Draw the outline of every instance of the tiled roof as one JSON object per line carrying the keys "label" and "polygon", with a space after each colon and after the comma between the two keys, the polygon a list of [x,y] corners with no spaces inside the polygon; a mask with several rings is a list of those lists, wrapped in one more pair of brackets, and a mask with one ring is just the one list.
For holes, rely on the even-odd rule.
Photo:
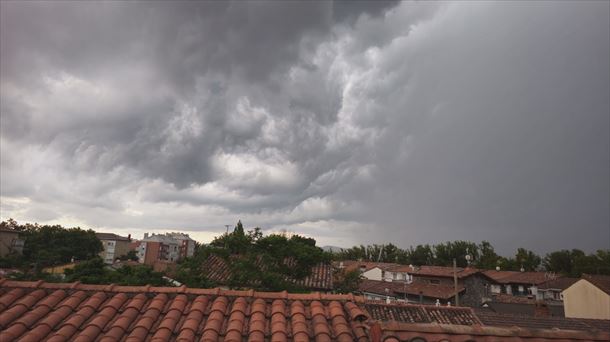
{"label": "tiled roof", "polygon": [[141,341],[284,341],[369,341],[365,323],[369,316],[356,304],[364,302],[362,298],[351,295],[297,294],[207,289],[174,288],[142,286],[86,285],[77,283],[59,284],[39,282],[20,282],[1,279],[0,284],[0,341],[97,341],[101,342],[112,341],[136,342]]}
{"label": "tiled roof", "polygon": [[[417,276],[446,277],[453,277],[453,267],[435,266],[421,266],[402,265],[388,269],[388,271],[395,272],[405,272],[409,274]],[[463,278],[480,272],[480,270],[473,268],[456,268],[456,274],[458,278]]]}
{"label": "tiled roof", "polygon": [[[323,290],[332,290],[333,286],[332,265],[321,263],[312,267],[310,275],[302,279],[292,281],[297,285],[301,286],[308,289]],[[229,280],[231,276],[231,270],[227,262],[222,258],[213,254],[205,260],[201,268],[207,278],[219,284],[226,284]]]}
{"label": "tiled roof", "polygon": [[394,303],[392,304],[384,304],[368,302],[364,306],[373,319],[381,321],[395,321],[409,323],[432,323],[445,324],[468,325],[480,325],[481,323],[470,308],[462,307],[438,307],[430,305],[418,305]]}
{"label": "tiled roof", "polygon": [[538,289],[544,290],[549,289],[554,289],[563,290],[569,287],[577,281],[580,279],[578,278],[562,277],[556,279],[550,280],[543,283],[538,286]]}
{"label": "tiled roof", "polygon": [[[455,290],[453,286],[441,285],[437,285],[420,282],[415,282],[408,284],[401,282],[389,282],[364,279],[359,286],[359,291],[383,295],[389,295],[394,296],[402,294],[418,295],[421,294],[426,297],[440,299],[447,299],[452,298],[455,294]],[[458,293],[464,291],[464,286],[458,286]],[[387,294],[384,289],[389,289]]]}
{"label": "tiled roof", "polygon": [[501,284],[514,284],[537,285],[541,284],[550,280],[559,278],[555,275],[543,272],[528,272],[506,271],[487,270],[482,273],[489,278],[494,281]]}
{"label": "tiled roof", "polygon": [[346,260],[344,261],[334,262],[335,266],[339,266],[341,262],[345,271],[352,271],[362,269],[365,271],[368,271],[376,267],[381,269],[386,270],[391,268],[400,266],[400,264],[394,263],[375,262],[365,261]]}
{"label": "tiled roof", "polygon": [[499,294],[492,294],[492,301],[500,303],[523,304],[533,304],[537,301],[534,297],[520,296],[505,294],[497,293]]}
{"label": "tiled roof", "polygon": [[585,279],[606,293],[610,295],[610,276],[602,275],[595,275],[583,274],[581,278]]}
{"label": "tiled roof", "polygon": [[588,331],[551,330],[526,329],[514,327],[493,327],[476,325],[472,326],[441,324],[400,323],[395,321],[391,321],[373,324],[370,329],[371,341],[397,342],[404,341],[422,342],[483,341],[506,341],[517,342],[522,341],[527,342],[560,341],[564,342],[571,341],[606,341],[610,340],[610,334],[604,332]]}
{"label": "tiled roof", "polygon": [[98,239],[103,240],[125,241],[131,241],[129,238],[120,236],[112,233],[104,233],[96,232],[95,234]]}
{"label": "tiled roof", "polygon": [[68,283],[23,282],[0,279],[0,341],[62,341],[93,342],[119,341],[126,342],[153,341],[211,342],[254,341],[358,341],[387,342],[410,341],[416,337],[424,339],[419,341],[494,341],[508,339],[512,341],[536,341],[579,340],[610,341],[610,334],[599,331],[598,322],[589,324],[591,328],[586,331],[562,330],[566,328],[581,329],[580,325],[559,325],[560,330],[543,330],[518,327],[494,327],[483,325],[470,308],[441,307],[410,305],[378,305],[366,302],[360,296],[323,294],[289,294],[285,292],[265,292],[212,289],[193,289],[185,287],[170,287],[91,285]]}
{"label": "tiled roof", "polygon": [[552,329],[575,330],[589,331],[598,330],[610,333],[610,320],[583,319],[555,317],[540,317],[500,314],[491,312],[477,311],[476,315],[483,324],[490,326],[513,326],[534,329]]}

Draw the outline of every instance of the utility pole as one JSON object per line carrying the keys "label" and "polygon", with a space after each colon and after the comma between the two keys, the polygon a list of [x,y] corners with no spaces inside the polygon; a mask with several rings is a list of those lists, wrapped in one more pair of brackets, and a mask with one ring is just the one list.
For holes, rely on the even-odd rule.
{"label": "utility pole", "polygon": [[454,282],[455,300],[455,305],[456,307],[459,306],[458,290],[458,286],[457,273],[456,259],[454,257],[453,262],[453,270]]}

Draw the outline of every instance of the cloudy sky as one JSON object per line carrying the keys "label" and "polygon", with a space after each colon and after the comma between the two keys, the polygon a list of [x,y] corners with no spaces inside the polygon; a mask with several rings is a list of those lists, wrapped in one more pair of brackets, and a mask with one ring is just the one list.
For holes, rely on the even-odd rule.
{"label": "cloudy sky", "polygon": [[609,1],[480,2],[445,3],[312,1],[308,2],[65,2],[1,2],[1,69],[1,218],[24,222],[57,223],[138,236],[147,231],[184,230],[205,243],[241,218],[246,227],[260,226],[266,231],[286,230],[315,237],[321,246],[392,242],[400,246],[460,239],[491,242],[505,255],[522,246],[541,252],[562,248],[581,248],[589,251],[610,246],[610,21]]}

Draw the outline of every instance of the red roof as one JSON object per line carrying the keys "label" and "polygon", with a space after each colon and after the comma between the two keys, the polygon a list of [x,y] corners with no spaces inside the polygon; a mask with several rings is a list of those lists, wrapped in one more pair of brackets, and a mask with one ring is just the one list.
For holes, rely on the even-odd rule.
{"label": "red roof", "polygon": [[[383,295],[399,296],[401,294],[419,295],[420,293],[426,297],[438,299],[447,299],[452,298],[455,294],[455,290],[453,286],[441,285],[437,285],[420,282],[415,282],[408,284],[401,282],[389,282],[364,279],[359,286],[359,291]],[[466,289],[462,286],[458,286],[458,294]],[[386,294],[385,289],[389,289]]]}
{"label": "red roof", "polygon": [[[449,277],[453,278],[454,274],[454,271],[452,267],[438,266],[421,266],[402,265],[387,270],[393,272],[405,272],[411,275],[420,276],[443,277]],[[456,268],[456,274],[458,278],[462,278],[467,277],[480,272],[480,270],[473,268]]]}
{"label": "red roof", "polygon": [[[579,340],[610,341],[610,334],[600,331],[594,326],[586,331],[547,329],[534,329],[519,327],[491,327],[482,324],[470,308],[439,307],[415,305],[377,305],[365,302],[363,297],[314,293],[308,294],[290,294],[285,292],[265,292],[212,289],[193,289],[185,287],[119,286],[111,285],[88,285],[77,283],[56,283],[11,281],[0,278],[0,341],[59,341],[96,342],[115,341],[129,342],[150,341],[202,341],[206,342],[273,341],[403,341],[418,337],[431,341],[494,341],[508,339],[512,341],[536,341]],[[567,329],[578,329],[577,325],[570,325]]]}
{"label": "red roof", "polygon": [[551,280],[559,278],[555,275],[543,272],[528,272],[506,271],[487,270],[482,273],[492,280],[500,284],[515,284],[534,285],[538,285]]}
{"label": "red roof", "polygon": [[610,276],[602,275],[594,275],[584,274],[583,273],[582,278],[588,281],[606,293],[610,295]]}
{"label": "red roof", "polygon": [[554,317],[542,317],[526,316],[503,314],[485,311],[477,311],[476,314],[483,324],[491,326],[509,326],[520,327],[532,329],[555,329],[572,330],[593,331],[598,330],[610,333],[610,320],[589,319]]}
{"label": "red roof", "polygon": [[[319,290],[332,290],[333,286],[332,265],[321,263],[312,267],[310,275],[300,280],[292,280],[293,283],[308,289]],[[227,284],[231,276],[231,270],[226,260],[221,257],[211,254],[202,265],[201,270],[208,279],[219,284]]]}
{"label": "red roof", "polygon": [[351,295],[297,294],[245,291],[139,286],[89,285],[76,283],[60,284],[37,282],[20,282],[1,279],[0,284],[0,341],[78,341],[123,341],[128,342],[151,341],[268,341],[307,341],[311,340],[328,341],[368,341],[364,322],[369,317],[357,304],[364,299]]}
{"label": "red roof", "polygon": [[539,285],[538,288],[544,290],[553,289],[560,290],[564,290],[572,285],[577,281],[580,279],[578,278],[563,277],[551,280],[550,280]]}

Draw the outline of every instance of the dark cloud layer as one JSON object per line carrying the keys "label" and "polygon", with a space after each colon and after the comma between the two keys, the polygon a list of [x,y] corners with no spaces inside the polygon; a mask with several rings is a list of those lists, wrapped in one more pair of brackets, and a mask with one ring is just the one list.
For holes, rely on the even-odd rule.
{"label": "dark cloud layer", "polygon": [[542,251],[560,248],[600,249],[610,244],[610,130],[609,5],[604,2],[468,3],[435,3],[380,1],[254,2],[76,2],[2,2],[0,27],[1,111],[1,218],[85,225],[107,230],[186,229],[204,239],[237,219],[272,230],[286,228],[317,237],[322,243],[344,244],[392,241],[402,246],[455,239],[489,240],[506,254],[520,245]]}

